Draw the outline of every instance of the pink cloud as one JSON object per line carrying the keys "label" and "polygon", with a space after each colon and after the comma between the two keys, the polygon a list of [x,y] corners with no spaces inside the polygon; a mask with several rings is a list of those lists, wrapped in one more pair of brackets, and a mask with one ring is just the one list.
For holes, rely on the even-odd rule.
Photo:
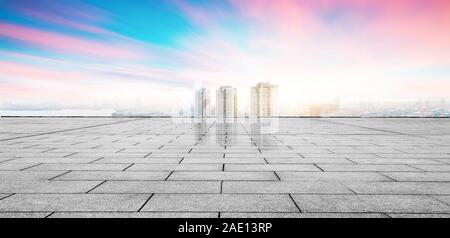
{"label": "pink cloud", "polygon": [[32,90],[27,85],[19,84],[0,84],[0,91],[1,95],[0,99],[14,98],[15,97],[18,95],[29,94]]}
{"label": "pink cloud", "polygon": [[16,63],[12,62],[0,61],[0,71],[4,77],[15,79],[19,78],[34,79],[57,80],[66,80],[77,79],[81,78],[81,74],[76,73],[72,72],[56,71],[46,69],[41,67],[37,67],[29,65]]}
{"label": "pink cloud", "polygon": [[198,8],[191,5],[187,3],[182,0],[173,0],[173,3],[193,22],[201,26],[208,26],[211,22],[212,21],[208,19],[211,17],[207,14],[207,11],[205,11],[201,8]]}
{"label": "pink cloud", "polygon": [[73,53],[77,54],[108,58],[120,58],[131,59],[141,57],[138,53],[105,43],[90,40],[82,39],[57,33],[50,32],[8,23],[0,23],[0,37],[4,37],[30,44],[37,47],[41,47],[46,49],[62,51],[66,53]]}
{"label": "pink cloud", "polygon": [[439,49],[448,48],[450,36],[450,1],[433,0],[425,1],[416,0],[414,1],[391,1],[394,3],[383,2],[382,10],[380,15],[369,28],[380,37],[383,37],[396,43],[404,45],[418,46],[418,50],[426,48],[431,49]]}
{"label": "pink cloud", "polygon": [[[336,30],[339,26],[345,28],[352,27],[346,24],[351,22],[359,26],[354,31],[394,41],[403,41],[441,46],[446,45],[450,36],[450,1],[446,0],[341,0],[251,0],[244,1],[235,0],[229,0],[244,17],[257,22],[262,29],[270,27],[268,31],[284,33],[291,37],[300,36],[314,37],[317,33]],[[324,19],[328,14],[337,14],[337,18],[331,24]]]}
{"label": "pink cloud", "polygon": [[235,7],[244,18],[247,19],[256,24],[256,27],[269,34],[288,34],[291,38],[305,37],[307,33],[310,33],[319,30],[321,26],[314,18],[313,12],[311,12],[305,1],[289,0],[279,0],[275,1],[271,0],[250,0],[246,1],[234,0],[230,0],[231,4]]}

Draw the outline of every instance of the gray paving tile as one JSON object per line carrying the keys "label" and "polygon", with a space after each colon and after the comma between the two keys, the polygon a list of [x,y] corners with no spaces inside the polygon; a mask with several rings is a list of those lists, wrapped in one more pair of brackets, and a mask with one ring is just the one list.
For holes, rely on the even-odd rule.
{"label": "gray paving tile", "polygon": [[311,158],[313,159],[301,158],[266,158],[269,164],[353,164],[353,162],[343,158],[331,159]]}
{"label": "gray paving tile", "polygon": [[204,153],[206,154],[198,153],[161,153],[155,152],[148,156],[148,158],[162,158],[179,157],[192,158],[190,157],[199,158],[221,158],[223,155],[223,153]]}
{"label": "gray paving tile", "polygon": [[[13,159],[14,158],[1,158],[0,156],[0,163]],[[0,155],[1,157],[1,153]]]}
{"label": "gray paving tile", "polygon": [[0,171],[6,170],[6,171],[10,170],[13,171],[17,171],[31,167],[32,166],[40,164],[38,163],[17,163],[8,161],[6,162],[0,163]]}
{"label": "gray paving tile", "polygon": [[205,172],[201,171],[195,172],[187,172],[175,171],[167,180],[279,180],[273,172],[239,172],[221,171]]}
{"label": "gray paving tile", "polygon": [[91,193],[157,193],[181,193],[185,194],[190,193],[220,193],[220,189],[221,185],[219,181],[107,181],[100,186],[94,189]]}
{"label": "gray paving tile", "polygon": [[34,181],[47,180],[63,173],[65,172],[63,171],[30,171],[24,170],[26,171],[0,171],[0,181],[9,181],[14,180],[18,181],[29,180]]}
{"label": "gray paving tile", "polygon": [[[54,159],[56,160],[69,159],[68,157],[66,158],[67,155],[71,153],[67,152],[63,153],[44,153],[40,151],[42,150],[55,149],[50,147],[49,148],[45,148],[41,149],[38,151],[33,151],[24,152],[23,149],[17,150],[14,151],[16,158],[16,160],[25,160],[44,159]],[[72,153],[76,152],[74,151],[75,152],[70,152]]]}
{"label": "gray paving tile", "polygon": [[243,212],[294,212],[298,211],[295,205],[288,195],[255,195],[233,194],[155,194],[146,205],[143,209],[143,211],[182,211],[187,212],[194,211],[217,212],[227,211],[232,212],[238,211]]}
{"label": "gray paving tile", "polygon": [[311,181],[305,182],[295,182],[291,181],[287,182],[281,181],[266,181],[262,182],[258,181],[224,181],[222,189],[223,193],[287,193],[302,193],[325,194],[351,194],[353,192],[340,183],[334,182],[322,182],[318,181],[312,182]]}
{"label": "gray paving tile", "polygon": [[442,163],[440,164],[445,164],[450,165],[450,159],[434,159],[432,160]]}
{"label": "gray paving tile", "polygon": [[444,182],[425,182],[427,183],[419,182],[344,182],[344,184],[355,192],[359,194],[450,194],[450,183]]}
{"label": "gray paving tile", "polygon": [[126,170],[131,171],[221,171],[222,169],[222,165],[220,164],[135,164]]}
{"label": "gray paving tile", "polygon": [[311,164],[310,165],[304,164],[226,164],[225,167],[225,171],[321,171],[320,169],[315,166]]}
{"label": "gray paving tile", "polygon": [[[426,153],[419,153],[415,152],[417,153],[400,153],[388,154],[384,153],[382,154],[378,154],[379,157],[394,159],[433,159],[446,158],[450,158],[449,155],[450,154],[433,154],[432,152]],[[417,146],[415,143],[414,146]],[[436,149],[432,149],[430,150],[434,150]]]}
{"label": "gray paving tile", "polygon": [[0,192],[0,200],[11,195],[12,194],[1,194]]}
{"label": "gray paving tile", "polygon": [[[48,218],[217,218],[219,213],[195,212],[55,212]],[[1,218],[1,212],[0,215]]]}
{"label": "gray paving tile", "polygon": [[69,157],[67,158],[63,158],[39,157],[34,157],[30,158],[18,158],[13,161],[16,163],[64,163],[84,164],[96,160],[96,158],[73,158]]}
{"label": "gray paving tile", "polygon": [[234,159],[238,160],[243,159],[261,159],[265,156],[264,154],[260,154],[256,149],[252,148],[251,150],[246,150],[231,152],[228,150],[225,151],[225,158],[230,159]]}
{"label": "gray paving tile", "polygon": [[374,172],[276,172],[282,181],[391,181],[393,180],[378,173]]}
{"label": "gray paving tile", "polygon": [[[314,154],[306,153],[302,153],[298,152],[306,159],[333,159],[337,160],[347,158],[353,158],[348,154],[344,154],[326,153],[325,154],[319,153],[312,153]],[[353,156],[357,156],[357,158],[363,158],[367,157],[372,158],[374,157],[374,155],[360,154],[353,154]]]}
{"label": "gray paving tile", "polygon": [[390,213],[386,215],[388,215],[393,218],[450,218],[450,213],[444,214],[404,214]]}
{"label": "gray paving tile", "polygon": [[450,213],[450,206],[445,204],[425,195],[291,195],[303,212],[376,212],[399,213]]}
{"label": "gray paving tile", "polygon": [[130,180],[128,181],[135,180],[164,180],[169,176],[170,172],[168,171],[72,171],[54,179],[55,180],[115,180]]}
{"label": "gray paving tile", "polygon": [[449,172],[450,174],[450,165],[446,164],[444,165],[414,165],[414,167],[424,171],[437,172],[437,171],[442,172]]}
{"label": "gray paving tile", "polygon": [[84,193],[88,191],[100,183],[100,181],[40,181],[18,180],[6,180],[4,181],[0,181],[0,193]]}
{"label": "gray paving tile", "polygon": [[[387,172],[394,171],[408,171],[415,172],[420,171],[420,170],[407,165],[371,165],[361,164],[343,165],[319,164],[321,165],[317,165],[325,171],[336,171],[340,172],[353,171],[375,171],[384,172],[389,171]],[[416,165],[414,166],[418,166],[420,165]]]}
{"label": "gray paving tile", "polygon": [[211,158],[205,159],[203,158],[185,158],[182,162],[182,164],[188,164],[195,163],[199,164],[204,163],[217,163],[224,164],[222,163],[233,164],[266,164],[266,161],[262,158]]}
{"label": "gray paving tile", "polygon": [[137,211],[143,205],[150,195],[140,194],[16,194],[0,201],[0,211],[113,211]]}
{"label": "gray paving tile", "polygon": [[443,164],[440,162],[428,159],[384,159],[380,158],[378,159],[352,159],[350,160],[358,164],[413,164],[411,165],[420,164]]}
{"label": "gray paving tile", "polygon": [[382,213],[231,213],[225,212],[221,214],[220,218],[388,218],[388,216]]}
{"label": "gray paving tile", "polygon": [[0,218],[44,218],[51,214],[50,212],[0,212]]}
{"label": "gray paving tile", "polygon": [[169,164],[167,163],[178,164],[181,160],[182,158],[131,158],[123,158],[120,157],[116,158],[102,158],[102,159],[95,162],[93,163],[110,163],[114,164],[121,163],[129,164],[133,163],[152,164]]}
{"label": "gray paving tile", "polygon": [[423,182],[442,181],[446,181],[450,182],[450,173],[434,172],[385,172],[381,173],[383,174],[398,181],[419,181]]}
{"label": "gray paving tile", "polygon": [[31,168],[26,170],[35,171],[56,170],[77,170],[86,171],[90,170],[99,171],[121,171],[128,167],[128,166],[132,164],[93,164],[95,163],[87,164],[53,164],[50,163],[46,164],[42,164]]}
{"label": "gray paving tile", "polygon": [[446,204],[450,206],[450,196],[444,195],[438,195],[440,196],[434,195],[435,196],[431,196]]}

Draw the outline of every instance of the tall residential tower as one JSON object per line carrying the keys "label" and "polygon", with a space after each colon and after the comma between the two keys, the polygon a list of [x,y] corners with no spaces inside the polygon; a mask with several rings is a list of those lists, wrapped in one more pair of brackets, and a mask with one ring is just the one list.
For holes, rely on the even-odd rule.
{"label": "tall residential tower", "polygon": [[230,86],[221,86],[216,92],[216,116],[219,117],[237,117],[237,89]]}
{"label": "tall residential tower", "polygon": [[194,116],[197,117],[205,117],[210,116],[211,112],[210,94],[210,90],[205,88],[200,88],[202,89],[197,90],[195,94],[195,103]]}
{"label": "tall residential tower", "polygon": [[279,112],[278,111],[278,85],[272,85],[268,83],[260,83],[251,88],[251,116],[256,117],[277,117]]}

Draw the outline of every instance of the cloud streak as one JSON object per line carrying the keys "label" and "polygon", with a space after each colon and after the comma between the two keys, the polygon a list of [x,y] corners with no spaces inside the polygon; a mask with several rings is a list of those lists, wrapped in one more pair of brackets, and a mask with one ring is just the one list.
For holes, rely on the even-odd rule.
{"label": "cloud streak", "polygon": [[120,46],[115,47],[110,44],[74,37],[52,32],[35,29],[15,24],[5,23],[0,23],[0,37],[3,37],[29,44],[33,46],[50,50],[55,50],[64,53],[84,55],[99,57],[106,57],[130,59],[140,57],[139,53],[120,48]]}

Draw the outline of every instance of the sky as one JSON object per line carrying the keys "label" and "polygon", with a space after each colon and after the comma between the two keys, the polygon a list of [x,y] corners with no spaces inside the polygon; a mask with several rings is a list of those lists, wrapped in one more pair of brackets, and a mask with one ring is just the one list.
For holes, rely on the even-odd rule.
{"label": "sky", "polygon": [[135,108],[165,112],[174,112],[190,106],[194,90],[201,87],[215,89],[223,84],[238,87],[238,103],[241,110],[247,110],[250,87],[260,82],[267,82],[279,85],[279,103],[285,106],[313,101],[318,102],[337,99],[344,101],[376,100],[409,100],[450,98],[450,0],[190,0],[85,0],[10,0],[0,2],[0,107],[55,108],[111,108],[120,109]]}

